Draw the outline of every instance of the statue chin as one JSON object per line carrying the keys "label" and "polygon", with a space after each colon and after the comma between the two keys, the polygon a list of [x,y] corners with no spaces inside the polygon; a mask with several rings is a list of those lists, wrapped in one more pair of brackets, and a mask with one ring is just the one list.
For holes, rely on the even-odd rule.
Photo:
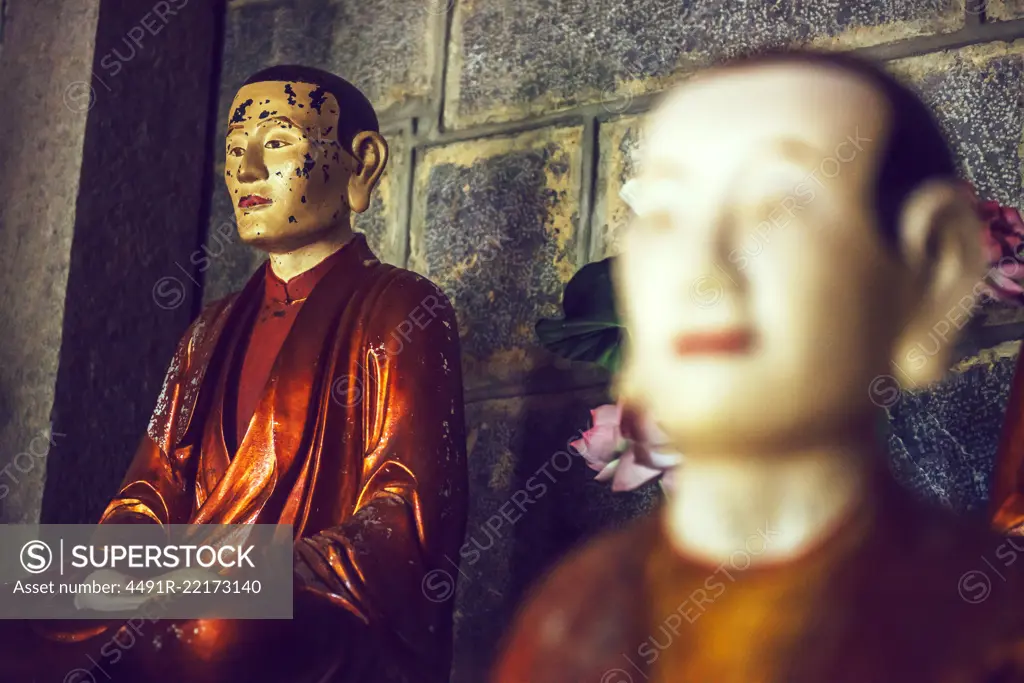
{"label": "statue chin", "polygon": [[351,230],[346,224],[334,224],[323,226],[307,226],[301,229],[297,228],[294,224],[286,226],[261,224],[257,225],[251,225],[239,228],[239,238],[242,243],[263,252],[275,254],[281,254],[293,252],[308,246],[319,243],[336,235],[341,236]]}

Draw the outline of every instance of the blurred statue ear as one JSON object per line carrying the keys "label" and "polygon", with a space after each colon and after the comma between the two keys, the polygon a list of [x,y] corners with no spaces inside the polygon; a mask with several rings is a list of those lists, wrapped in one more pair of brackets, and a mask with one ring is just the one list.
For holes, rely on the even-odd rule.
{"label": "blurred statue ear", "polygon": [[369,207],[371,194],[379,181],[388,161],[389,153],[387,142],[378,132],[370,131],[364,131],[355,136],[352,143],[352,154],[358,163],[356,168],[350,176],[348,186],[348,199],[351,210],[357,213],[362,213]]}
{"label": "blurred statue ear", "polygon": [[900,256],[908,272],[910,297],[903,303],[907,324],[896,344],[893,361],[902,372],[909,388],[922,387],[941,378],[948,370],[952,350],[960,332],[975,312],[982,292],[985,267],[981,248],[982,226],[969,196],[956,184],[946,181],[931,181],[918,188],[904,202],[900,223]]}

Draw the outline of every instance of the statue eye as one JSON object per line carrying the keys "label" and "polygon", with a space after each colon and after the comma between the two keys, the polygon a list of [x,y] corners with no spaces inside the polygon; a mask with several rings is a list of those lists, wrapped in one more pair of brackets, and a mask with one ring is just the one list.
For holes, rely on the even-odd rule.
{"label": "statue eye", "polygon": [[240,147],[233,147],[228,149],[228,155],[230,156],[239,157],[243,155],[243,149]]}
{"label": "statue eye", "polygon": [[280,140],[270,140],[265,143],[265,147],[269,149],[275,149],[283,147],[288,145],[290,143]]}

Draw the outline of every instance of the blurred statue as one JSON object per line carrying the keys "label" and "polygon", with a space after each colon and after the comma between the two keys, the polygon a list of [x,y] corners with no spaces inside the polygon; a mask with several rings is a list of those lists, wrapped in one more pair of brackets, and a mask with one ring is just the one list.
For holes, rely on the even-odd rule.
{"label": "blurred statue", "polygon": [[635,189],[636,220],[628,230],[614,275],[628,338],[618,389],[621,400],[650,416],[687,461],[659,514],[593,541],[571,557],[540,585],[519,615],[495,672],[498,683],[652,682],[781,683],[948,682],[1022,680],[1024,669],[1014,647],[1024,610],[1014,551],[990,531],[921,504],[893,480],[876,431],[880,394],[925,387],[945,374],[953,338],[938,348],[919,344],[935,326],[966,304],[984,272],[979,222],[955,175],[954,160],[930,111],[915,94],[878,68],[849,56],[796,52],[750,58],[710,70],[671,93],[651,116]]}
{"label": "blurred statue", "polygon": [[[253,75],[236,94],[227,126],[225,175],[242,241],[270,255],[240,292],[208,305],[184,336],[170,367],[154,414],[120,490],[104,512],[100,523],[209,524],[290,524],[294,526],[296,598],[294,621],[199,620],[158,622],[113,666],[103,667],[103,676],[138,681],[447,682],[451,659],[452,603],[428,592],[424,578],[457,556],[466,525],[467,472],[458,332],[451,304],[434,284],[411,272],[381,263],[351,226],[352,213],[365,212],[389,156],[371,104],[354,86],[333,75],[306,67],[278,66]],[[50,640],[74,641],[96,661],[104,627],[49,629]],[[29,646],[36,664],[83,666],[86,661],[37,644]]]}

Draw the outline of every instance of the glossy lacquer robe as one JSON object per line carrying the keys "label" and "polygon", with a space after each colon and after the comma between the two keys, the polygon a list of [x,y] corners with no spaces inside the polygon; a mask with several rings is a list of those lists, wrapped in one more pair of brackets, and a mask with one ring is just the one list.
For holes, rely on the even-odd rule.
{"label": "glossy lacquer robe", "polygon": [[285,523],[294,525],[296,541],[296,619],[289,621],[196,620],[152,627],[157,641],[144,637],[109,671],[132,680],[403,681],[422,683],[448,680],[451,652],[452,597],[424,590],[424,578],[436,568],[453,577],[466,522],[467,473],[458,332],[451,305],[438,287],[414,273],[379,263],[358,234],[308,296],[284,343],[251,424],[233,457],[226,450],[222,425],[235,414],[224,403],[224,379],[233,354],[242,352],[245,336],[239,332],[260,302],[266,265],[259,270],[241,292],[209,306],[188,330],[169,368],[155,412],[119,492],[103,513],[101,523]]}

